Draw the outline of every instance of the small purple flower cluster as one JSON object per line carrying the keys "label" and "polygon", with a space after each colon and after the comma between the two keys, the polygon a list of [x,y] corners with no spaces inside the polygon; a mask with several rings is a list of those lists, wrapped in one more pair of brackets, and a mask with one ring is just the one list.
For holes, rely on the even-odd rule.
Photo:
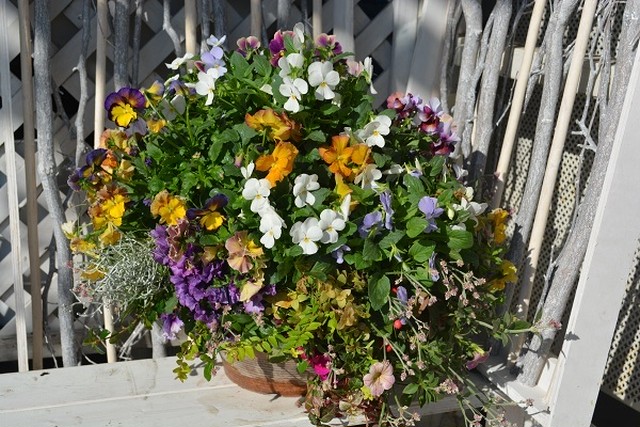
{"label": "small purple flower cluster", "polygon": [[432,155],[448,155],[453,153],[456,145],[460,140],[452,124],[453,122],[451,117],[444,113],[440,102],[437,98],[433,98],[426,102],[419,97],[409,93],[405,95],[399,92],[395,92],[387,98],[387,107],[395,110],[399,120],[411,119],[418,130],[426,134],[437,136],[432,142],[430,149]]}
{"label": "small purple flower cluster", "polygon": [[[187,240],[195,233],[194,226],[187,220],[180,220],[177,224],[168,226],[158,225],[149,234],[154,238],[156,246],[152,253],[153,258],[157,262],[168,267],[170,272],[170,281],[174,285],[179,305],[190,311],[189,317],[202,322],[214,329],[219,324],[221,315],[232,311],[252,314],[258,314],[264,311],[263,296],[275,294],[275,286],[267,286],[250,299],[244,302],[240,302],[240,290],[236,284],[234,277],[225,260],[208,260],[205,249]],[[165,323],[169,322],[175,325],[176,319],[172,316],[164,316]],[[169,326],[165,325],[168,330],[172,330]]]}

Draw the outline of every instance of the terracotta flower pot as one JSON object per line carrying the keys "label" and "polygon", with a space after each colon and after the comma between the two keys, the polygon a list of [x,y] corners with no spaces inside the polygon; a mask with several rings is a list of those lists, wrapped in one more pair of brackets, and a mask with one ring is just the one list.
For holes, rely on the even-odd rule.
{"label": "terracotta flower pot", "polygon": [[302,375],[298,373],[295,362],[291,360],[281,363],[272,363],[264,353],[257,353],[254,359],[246,358],[238,362],[230,363],[223,356],[223,366],[226,376],[242,388],[255,392],[265,394],[278,394],[283,396],[292,397],[301,396],[306,393],[306,375]]}

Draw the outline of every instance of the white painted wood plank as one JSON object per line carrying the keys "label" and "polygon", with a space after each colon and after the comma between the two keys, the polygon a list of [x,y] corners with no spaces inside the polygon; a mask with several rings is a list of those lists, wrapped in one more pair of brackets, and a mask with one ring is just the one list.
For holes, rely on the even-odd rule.
{"label": "white painted wood plank", "polygon": [[424,0],[423,6],[419,23],[417,39],[407,87],[407,91],[425,98],[439,95],[439,75],[441,63],[441,54],[446,28],[446,19],[448,7],[453,3],[446,0]]}
{"label": "white painted wood plank", "polygon": [[407,65],[411,63],[416,42],[417,32],[417,25],[419,14],[419,0],[406,0],[401,2],[397,1],[392,1],[394,26],[393,31],[393,55],[392,64],[398,65],[393,67],[390,88],[390,92],[399,91],[404,93],[408,83],[410,69]]}
{"label": "white painted wood plank", "polygon": [[[24,294],[21,243],[20,233],[19,204],[17,185],[16,157],[12,127],[13,114],[11,102],[6,102],[0,111],[0,140],[4,142],[8,191],[7,196],[9,209],[11,252],[12,267],[15,302],[16,330],[18,353],[18,366],[20,371],[28,371],[28,346],[26,336],[26,315]],[[9,42],[8,24],[6,9],[8,2],[2,1],[0,6],[0,93],[5,100],[11,100],[11,92]]]}
{"label": "white painted wood plank", "polygon": [[554,389],[549,427],[588,427],[591,421],[617,319],[640,236],[640,222],[637,215],[640,210],[640,199],[635,196],[640,178],[640,150],[637,143],[637,136],[640,132],[640,123],[637,119],[637,113],[640,109],[640,49],[636,56],[613,147],[579,281],[566,335],[574,338],[565,340],[559,357],[557,385]]}
{"label": "white painted wood plank", "polygon": [[344,0],[340,2],[334,2],[333,9],[333,33],[341,44],[343,48],[343,51],[355,53],[356,46],[354,40],[354,0]]}

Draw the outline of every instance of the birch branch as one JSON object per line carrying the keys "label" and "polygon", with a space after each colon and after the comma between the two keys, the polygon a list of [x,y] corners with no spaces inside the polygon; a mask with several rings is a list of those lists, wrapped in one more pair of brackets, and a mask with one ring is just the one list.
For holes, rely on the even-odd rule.
{"label": "birch branch", "polygon": [[135,0],[134,7],[135,7],[134,24],[132,39],[132,63],[131,80],[133,85],[137,87],[140,84],[139,79],[140,51],[141,41],[142,17],[143,11],[144,0]]}
{"label": "birch branch", "polygon": [[278,0],[277,5],[277,27],[281,29],[285,29],[289,28],[289,18],[290,14],[291,0]]}
{"label": "birch branch", "polygon": [[449,77],[453,60],[453,51],[452,46],[455,46],[456,29],[462,14],[460,0],[454,0],[454,4],[450,5],[447,16],[447,30],[445,35],[442,53],[442,63],[440,77],[440,99],[443,110],[447,113],[449,113],[448,99],[449,97]]}
{"label": "birch branch", "polygon": [[163,29],[167,34],[170,38],[173,44],[175,53],[178,58],[184,55],[182,48],[180,38],[171,23],[170,0],[163,0]]}
{"label": "birch branch", "polygon": [[474,150],[471,160],[470,177],[471,182],[480,180],[476,189],[477,195],[482,193],[482,178],[485,172],[489,148],[495,125],[495,113],[496,97],[498,93],[498,85],[502,60],[507,40],[512,12],[512,0],[497,0],[492,13],[494,20],[485,62],[485,69],[482,78],[477,110],[478,114],[476,121],[476,136]]}
{"label": "birch branch", "polygon": [[82,35],[81,50],[76,68],[79,74],[80,84],[80,96],[78,108],[75,121],[76,145],[75,156],[75,166],[79,167],[87,150],[87,145],[84,140],[84,122],[86,107],[88,99],[87,80],[86,59],[89,46],[89,42],[91,37],[90,24],[90,4],[89,0],[83,0],[82,15]]}
{"label": "birch branch", "polygon": [[[465,21],[465,36],[460,69],[458,86],[456,92],[456,96],[454,108],[454,119],[458,127],[458,134],[463,135],[469,117],[466,115],[468,110],[466,106],[472,91],[475,92],[475,87],[472,86],[473,75],[475,70],[482,31],[482,9],[479,0],[460,0]],[[463,158],[467,158],[471,152],[470,140],[462,142],[461,146]]]}
{"label": "birch branch", "polygon": [[62,357],[64,366],[73,366],[78,364],[78,344],[75,339],[73,326],[74,322],[72,307],[74,300],[71,290],[73,283],[72,271],[70,267],[71,255],[67,240],[62,231],[61,227],[65,219],[56,179],[56,165],[54,155],[51,90],[50,52],[51,29],[48,2],[44,0],[34,0],[35,16],[34,39],[34,62],[37,130],[38,142],[39,172],[53,226],[56,245],[56,257],[58,272],[58,285],[59,311]]}
{"label": "birch branch", "polygon": [[[542,313],[541,324],[545,325],[561,319],[580,270],[586,250],[611,152],[618,120],[625,97],[626,88],[633,64],[640,26],[640,0],[629,0],[625,9],[616,64],[615,78],[613,82],[610,101],[605,111],[601,110],[602,119],[599,132],[599,142],[588,185],[577,219],[558,258],[558,267],[554,275]],[[523,358],[523,370],[518,378],[523,384],[532,385],[537,383],[557,332],[556,328],[548,328],[532,338],[527,354]],[[607,96],[603,91],[599,95]]]}
{"label": "birch branch", "polygon": [[224,0],[213,0],[213,8],[212,8],[214,20],[214,33],[217,38],[221,38],[223,35],[227,34],[227,24],[225,4]]}

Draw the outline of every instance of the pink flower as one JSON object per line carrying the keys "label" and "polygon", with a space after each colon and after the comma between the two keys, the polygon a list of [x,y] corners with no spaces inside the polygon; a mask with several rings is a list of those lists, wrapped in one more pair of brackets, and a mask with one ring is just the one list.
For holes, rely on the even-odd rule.
{"label": "pink flower", "polygon": [[490,350],[482,353],[474,353],[474,356],[472,360],[467,361],[466,366],[467,369],[470,370],[475,369],[479,364],[483,363],[487,360],[488,360],[490,353],[491,348]]}
{"label": "pink flower", "polygon": [[369,373],[365,375],[363,379],[364,383],[370,390],[373,396],[379,396],[386,390],[391,389],[395,381],[395,378],[393,374],[393,368],[389,362],[385,360],[384,362],[377,362],[370,367]]}
{"label": "pink flower", "polygon": [[319,376],[322,381],[326,380],[328,376],[331,371],[330,364],[331,361],[330,358],[322,354],[317,354],[308,360],[315,373]]}

